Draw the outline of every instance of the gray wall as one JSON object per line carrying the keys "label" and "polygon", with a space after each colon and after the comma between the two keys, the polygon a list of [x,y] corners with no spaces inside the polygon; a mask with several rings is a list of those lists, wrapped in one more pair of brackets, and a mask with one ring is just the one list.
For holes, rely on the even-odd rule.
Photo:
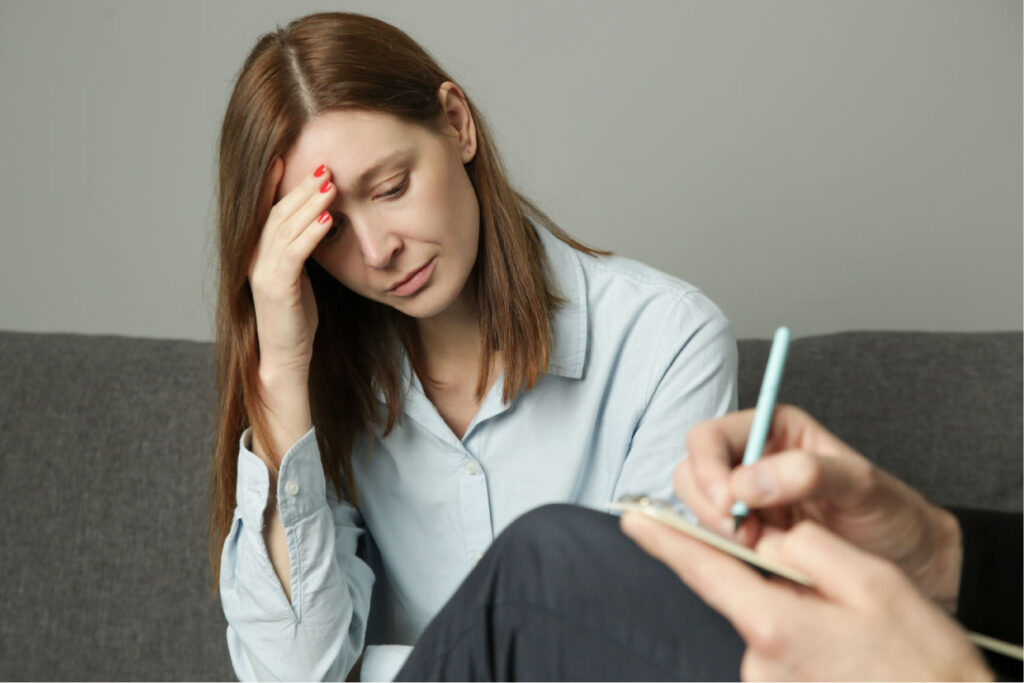
{"label": "gray wall", "polygon": [[141,0],[1,0],[0,16],[0,328],[211,340],[215,288],[213,243],[215,139],[233,78],[258,35],[305,13],[327,9],[361,11],[389,20],[413,35],[450,71],[489,118],[516,183],[582,241],[649,263],[700,286],[724,309],[741,337],[770,335],[776,324],[788,323],[797,336],[850,329],[987,330],[1022,327],[1021,5],[1018,1],[751,2],[367,2],[176,2]]}

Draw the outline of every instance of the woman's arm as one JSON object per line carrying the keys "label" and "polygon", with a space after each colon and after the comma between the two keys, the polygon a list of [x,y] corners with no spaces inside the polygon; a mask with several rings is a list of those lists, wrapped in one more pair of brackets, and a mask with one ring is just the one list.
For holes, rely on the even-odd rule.
{"label": "woman's arm", "polygon": [[289,571],[287,592],[270,558],[264,535],[264,515],[270,495],[271,475],[265,463],[248,448],[249,429],[243,434],[240,444],[235,517],[222,552],[220,587],[222,604],[228,624],[227,639],[233,667],[240,680],[344,680],[362,653],[374,574],[356,554],[358,541],[365,531],[358,511],[327,489],[314,429],[310,429],[289,449],[282,460],[275,493]]}
{"label": "woman's arm", "polygon": [[647,404],[636,427],[614,491],[614,499],[624,494],[645,494],[666,499],[673,496],[672,475],[675,468],[686,455],[686,438],[690,429],[698,422],[723,415],[737,407],[737,369],[738,357],[735,337],[729,322],[720,309],[701,292],[691,291],[677,297],[664,316],[664,324],[659,339],[653,342],[651,368],[648,377],[637,378],[647,384]]}

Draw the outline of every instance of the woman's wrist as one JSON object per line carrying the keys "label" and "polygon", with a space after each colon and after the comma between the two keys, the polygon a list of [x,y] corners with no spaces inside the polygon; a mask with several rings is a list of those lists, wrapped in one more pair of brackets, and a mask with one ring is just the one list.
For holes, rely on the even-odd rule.
{"label": "woman's wrist", "polygon": [[308,376],[302,373],[282,372],[261,366],[259,376],[261,398],[266,408],[263,414],[268,433],[264,436],[273,443],[259,444],[265,449],[261,456],[271,469],[272,462],[275,477],[285,452],[312,428],[308,388]]}

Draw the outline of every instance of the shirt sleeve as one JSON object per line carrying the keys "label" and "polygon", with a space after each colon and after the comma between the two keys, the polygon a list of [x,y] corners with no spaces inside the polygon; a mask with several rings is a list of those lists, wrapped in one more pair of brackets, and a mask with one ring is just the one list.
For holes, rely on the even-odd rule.
{"label": "shirt sleeve", "polygon": [[360,676],[362,681],[393,681],[401,668],[413,650],[413,646],[403,645],[371,645],[366,647],[361,668]]}
{"label": "shirt sleeve", "polygon": [[692,291],[680,295],[666,315],[661,334],[655,345],[646,386],[647,404],[637,424],[613,496],[614,500],[624,494],[644,495],[676,501],[672,485],[673,470],[685,456],[686,438],[691,428],[698,422],[721,416],[737,408],[737,371],[738,355],[734,332],[723,312],[700,291]]}
{"label": "shirt sleeve", "polygon": [[291,601],[287,597],[271,563],[263,538],[263,522],[270,480],[265,463],[248,448],[250,428],[240,438],[235,514],[222,551],[219,583],[222,606],[227,622],[227,643],[234,671],[240,680],[344,680],[362,652],[374,574],[356,553],[360,538],[365,532],[360,514],[352,505],[338,500],[333,489],[328,491],[315,435],[312,427],[285,455],[280,466],[277,491],[278,508],[287,541],[290,567]]}

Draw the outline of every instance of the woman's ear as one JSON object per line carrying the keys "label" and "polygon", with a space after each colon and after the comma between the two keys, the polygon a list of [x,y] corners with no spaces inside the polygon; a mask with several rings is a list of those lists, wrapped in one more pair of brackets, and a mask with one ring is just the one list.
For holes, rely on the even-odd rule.
{"label": "woman's ear", "polygon": [[441,106],[447,118],[446,133],[452,136],[459,150],[462,163],[467,164],[475,157],[476,149],[476,133],[475,124],[465,94],[454,82],[446,81],[439,88],[438,94]]}

